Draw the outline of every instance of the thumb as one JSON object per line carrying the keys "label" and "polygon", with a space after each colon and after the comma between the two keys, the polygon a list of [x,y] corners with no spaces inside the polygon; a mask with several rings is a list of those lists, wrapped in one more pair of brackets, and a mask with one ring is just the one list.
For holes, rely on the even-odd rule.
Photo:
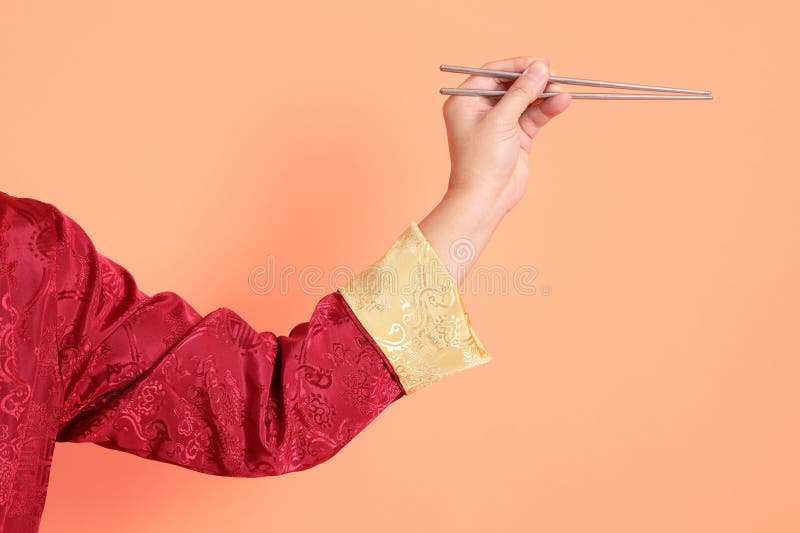
{"label": "thumb", "polygon": [[530,104],[538,98],[547,84],[549,77],[549,67],[547,63],[541,60],[536,60],[523,71],[493,108],[486,115],[493,115],[494,119],[502,123],[513,124],[517,123],[520,117]]}

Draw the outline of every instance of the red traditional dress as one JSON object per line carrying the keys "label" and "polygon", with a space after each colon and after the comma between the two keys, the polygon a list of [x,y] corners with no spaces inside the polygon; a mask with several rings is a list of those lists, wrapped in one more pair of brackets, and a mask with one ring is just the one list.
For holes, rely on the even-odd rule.
{"label": "red traditional dress", "polygon": [[295,326],[287,336],[257,331],[231,309],[219,308],[203,317],[175,292],[143,293],[127,270],[98,252],[81,226],[50,203],[0,193],[0,532],[36,532],[44,504],[55,441],[87,442],[214,475],[249,477],[277,475],[309,468],[331,458],[392,402],[445,376],[492,360],[473,331],[458,293],[457,286],[414,221],[381,259],[317,303],[308,321]]}

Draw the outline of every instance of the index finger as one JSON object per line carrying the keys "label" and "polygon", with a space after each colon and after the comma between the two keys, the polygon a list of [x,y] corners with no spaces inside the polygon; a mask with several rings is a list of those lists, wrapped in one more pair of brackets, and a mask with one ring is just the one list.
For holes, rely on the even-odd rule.
{"label": "index finger", "polygon": [[[514,78],[508,78],[478,75],[472,74],[467,77],[457,88],[492,90],[505,90],[509,84],[513,83]],[[490,70],[500,70],[520,73],[536,60],[545,61],[549,66],[549,62],[548,58],[528,56],[519,56],[510,58],[487,62],[479,68]],[[479,98],[489,105],[493,105],[497,102],[497,97],[483,96],[468,96],[468,98],[473,99]],[[465,95],[452,95],[448,98],[451,98]]]}

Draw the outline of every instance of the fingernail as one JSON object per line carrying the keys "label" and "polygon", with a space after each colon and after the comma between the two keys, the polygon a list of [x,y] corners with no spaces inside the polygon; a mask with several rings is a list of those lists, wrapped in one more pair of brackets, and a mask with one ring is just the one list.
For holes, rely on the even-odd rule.
{"label": "fingernail", "polygon": [[537,60],[522,73],[534,80],[539,80],[543,78],[545,74],[546,69],[546,65],[544,62]]}

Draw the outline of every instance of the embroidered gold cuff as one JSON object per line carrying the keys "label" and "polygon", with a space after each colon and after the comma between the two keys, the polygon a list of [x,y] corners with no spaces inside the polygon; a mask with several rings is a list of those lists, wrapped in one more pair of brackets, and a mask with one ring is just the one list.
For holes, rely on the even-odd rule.
{"label": "embroidered gold cuff", "polygon": [[452,373],[489,362],[491,358],[475,333],[459,294],[456,280],[444,265],[416,223],[412,221],[384,256],[360,273],[339,291],[363,326],[386,355],[407,394],[414,392]]}

